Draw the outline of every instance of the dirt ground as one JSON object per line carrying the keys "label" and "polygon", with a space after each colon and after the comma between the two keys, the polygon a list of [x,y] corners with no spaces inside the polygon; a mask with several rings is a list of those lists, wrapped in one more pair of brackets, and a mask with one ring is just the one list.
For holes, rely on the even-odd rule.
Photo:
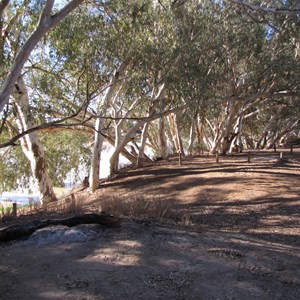
{"label": "dirt ground", "polygon": [[[95,194],[90,194],[86,189],[74,196],[84,202],[85,211],[105,210],[123,217],[121,228],[105,228],[98,225],[82,225],[71,228],[61,226],[45,228],[34,233],[29,239],[0,245],[0,299],[170,299],[300,299],[300,148],[291,153],[286,149],[281,160],[279,152],[261,152],[251,153],[251,162],[248,162],[247,154],[221,157],[218,164],[213,156],[185,158],[180,166],[177,158],[150,164],[140,169],[125,170],[113,180],[103,182]],[[120,202],[133,209],[131,217],[124,218],[126,211]],[[134,208],[138,217],[134,218]]]}

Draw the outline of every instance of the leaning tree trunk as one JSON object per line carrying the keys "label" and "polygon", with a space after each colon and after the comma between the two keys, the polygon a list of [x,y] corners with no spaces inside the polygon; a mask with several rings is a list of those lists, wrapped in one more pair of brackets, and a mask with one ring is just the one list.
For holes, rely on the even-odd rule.
{"label": "leaning tree trunk", "polygon": [[[38,184],[39,190],[43,204],[46,204],[57,200],[52,185],[48,172],[46,160],[44,152],[43,147],[39,139],[37,132],[33,132],[26,135],[21,139],[21,144],[22,150],[30,162],[32,174]],[[15,97],[15,102],[17,110],[18,118],[17,122],[20,132],[27,130],[33,127],[33,123],[32,122],[33,116],[30,115],[29,101],[28,92],[24,81],[22,77],[19,77],[16,87],[18,93]]]}
{"label": "leaning tree trunk", "polygon": [[0,112],[2,111],[5,105],[9,102],[9,98],[14,88],[14,85],[22,70],[30,54],[34,49],[39,42],[43,37],[49,31],[60,22],[70,13],[80,5],[84,0],[72,0],[58,11],[54,14],[52,10],[53,10],[54,0],[46,0],[43,9],[40,15],[39,21],[35,29],[32,33],[28,38],[19,52],[16,56],[8,74],[5,80],[2,84],[0,92]]}
{"label": "leaning tree trunk", "polygon": [[119,155],[128,142],[133,138],[136,133],[137,130],[144,125],[146,121],[142,120],[138,122],[132,127],[130,129],[123,138],[121,142],[115,149],[110,159],[110,176],[112,176],[116,173],[115,166],[115,162],[117,159]]}
{"label": "leaning tree trunk", "polygon": [[[124,117],[122,113],[123,111],[123,104],[119,105],[118,103],[120,99],[119,97],[122,91],[123,85],[124,85],[124,81],[123,81],[118,89],[114,94],[113,97],[110,97],[111,105],[113,109],[114,124],[115,130],[115,139],[114,148],[116,149],[121,142],[122,140],[122,134],[121,132],[124,121],[127,117],[130,112],[134,107],[134,105],[138,102],[139,98],[136,99],[132,104],[129,109],[125,114]],[[112,162],[113,164],[114,165],[110,167],[116,171],[117,172],[119,168],[120,154],[122,153],[118,153],[115,157],[114,161]],[[122,75],[126,75],[125,74],[126,69],[122,72],[125,73]]]}
{"label": "leaning tree trunk", "polygon": [[235,126],[233,135],[234,137],[231,143],[229,153],[234,153],[232,152],[241,153],[243,149],[243,148],[241,136],[242,132],[242,126],[243,116],[240,116],[237,121]]}
{"label": "leaning tree trunk", "polygon": [[[139,148],[135,145],[134,144],[135,148],[131,149],[133,151],[127,151],[124,147],[121,151],[120,154],[121,154],[126,158],[133,164],[136,164],[137,160],[138,153],[137,155],[136,150],[137,149]],[[107,135],[105,135],[105,139],[106,139],[108,143],[110,143],[111,146],[115,147],[115,143],[114,139]]]}
{"label": "leaning tree trunk", "polygon": [[[197,124],[196,128],[197,132],[197,139],[200,150],[200,153],[203,154],[205,149],[206,150],[211,151],[213,143],[213,139],[211,134],[209,134],[213,132],[213,127],[211,123],[206,119],[203,117],[199,118],[197,118]],[[207,123],[208,129],[206,132],[205,128],[205,122]]]}
{"label": "leaning tree trunk", "polygon": [[269,121],[265,127],[260,137],[260,138],[256,144],[256,149],[261,149],[265,148],[268,138],[268,136],[274,123],[275,116],[273,115],[272,115]]}
{"label": "leaning tree trunk", "polygon": [[[121,136],[121,129],[120,125],[117,124],[115,130],[115,148],[117,148],[117,147],[121,142],[122,137]],[[116,157],[113,163],[114,164],[113,167],[116,172],[117,172],[119,168],[120,154],[122,153],[119,153]]]}
{"label": "leaning tree trunk", "polygon": [[231,143],[235,136],[233,130],[235,125],[238,118],[238,113],[239,107],[238,103],[233,101],[229,101],[226,106],[226,112],[223,119],[220,124],[219,124],[215,127],[216,129],[216,137],[214,142],[214,146],[210,152],[215,153],[218,149],[222,154],[226,154],[227,150],[229,150]]}
{"label": "leaning tree trunk", "polygon": [[143,166],[144,152],[146,144],[147,137],[148,133],[148,127],[149,129],[150,122],[146,122],[143,127],[141,141],[141,146],[139,148],[137,164],[138,167],[142,167]]}
{"label": "leaning tree trunk", "polygon": [[155,111],[164,95],[165,88],[165,84],[161,84],[158,89],[158,91],[152,102],[150,109],[149,108],[148,121],[144,119],[143,119],[139,121],[128,130],[126,134],[122,139],[121,143],[116,147],[114,152],[111,157],[110,162],[110,175],[112,176],[115,174],[114,163],[119,154],[122,150],[134,136],[139,128],[143,127],[145,123],[151,121],[151,118],[153,118]]}
{"label": "leaning tree trunk", "polygon": [[[104,137],[106,131],[105,127],[104,120],[100,115],[98,117],[95,124],[95,132],[93,153],[92,160],[91,171],[89,181],[89,186],[93,193],[97,189],[99,181],[100,168],[101,154],[103,145]],[[116,92],[119,87],[119,80],[120,76],[123,76],[127,69],[130,63],[130,59],[121,64],[118,69],[115,73],[110,80],[110,84],[101,100],[103,106],[102,107],[101,113],[105,114],[108,106]]]}
{"label": "leaning tree trunk", "polygon": [[221,138],[221,125],[222,124],[218,123],[214,125],[213,129],[214,129],[212,142],[210,150],[210,154],[215,154],[218,150]]}

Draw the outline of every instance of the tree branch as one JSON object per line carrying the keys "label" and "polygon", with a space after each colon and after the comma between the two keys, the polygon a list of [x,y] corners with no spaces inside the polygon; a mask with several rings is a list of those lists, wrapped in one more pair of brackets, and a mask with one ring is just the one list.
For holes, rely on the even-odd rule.
{"label": "tree branch", "polygon": [[0,93],[0,113],[8,102],[13,89],[15,83],[23,68],[23,67],[32,51],[45,34],[53,27],[56,25],[68,14],[83,2],[85,0],[73,0],[68,4],[57,14],[51,17],[51,11],[55,0],[47,0],[45,5],[42,11],[39,22],[37,27],[27,40],[17,55],[7,77],[2,86]]}
{"label": "tree branch", "polygon": [[40,27],[44,27],[49,28],[51,24],[51,11],[52,11],[55,0],[47,0],[40,16],[39,22],[37,28],[37,29]]}
{"label": "tree branch", "polygon": [[279,8],[270,7],[255,5],[243,0],[228,0],[228,1],[233,3],[244,7],[253,11],[264,13],[281,14],[296,14],[294,15],[300,14],[300,9]]}
{"label": "tree branch", "polygon": [[52,16],[52,20],[51,27],[53,27],[55,26],[61,21],[70,13],[75,9],[82,3],[86,0],[73,0],[69,3],[59,11],[59,12]]}
{"label": "tree branch", "polygon": [[83,109],[86,109],[88,102],[87,103],[83,103],[79,109],[73,114],[64,118],[54,121],[42,124],[31,128],[27,130],[20,133],[12,138],[7,142],[0,144],[0,148],[8,147],[9,146],[14,145],[15,142],[24,136],[35,131],[53,128],[62,127],[69,127],[82,125],[86,123],[94,117],[92,116],[80,122],[68,124],[60,124],[77,116],[78,116]]}
{"label": "tree branch", "polygon": [[[82,125],[83,125],[91,119],[92,118],[88,118],[87,120],[81,122],[75,123],[65,124],[61,124],[62,120],[59,120],[43,124],[33,127],[25,131],[24,131],[10,139],[10,140],[4,143],[0,144],[0,149],[6,147],[15,145],[16,140],[17,141],[24,136],[33,132],[37,131],[41,131],[47,129],[66,128],[72,127],[76,127]],[[84,125],[87,126],[93,129],[94,128],[88,125]]]}
{"label": "tree branch", "polygon": [[0,20],[1,18],[3,13],[9,3],[10,0],[3,0],[1,1],[0,2]]}

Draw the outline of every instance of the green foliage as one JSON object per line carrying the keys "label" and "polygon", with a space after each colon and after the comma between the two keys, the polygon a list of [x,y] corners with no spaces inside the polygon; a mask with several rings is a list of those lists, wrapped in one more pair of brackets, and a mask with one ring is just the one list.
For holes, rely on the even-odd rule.
{"label": "green foliage", "polygon": [[0,191],[8,191],[13,190],[24,187],[28,187],[30,183],[30,166],[25,156],[21,150],[19,146],[14,146],[7,149],[1,150],[0,161]]}
{"label": "green foliage", "polygon": [[13,209],[12,205],[8,205],[4,206],[5,205],[0,205],[0,217],[2,217],[2,218],[10,216],[12,213]]}
{"label": "green foliage", "polygon": [[[90,166],[91,150],[89,147],[89,135],[83,134],[77,131],[59,131],[57,132],[40,134],[44,148],[49,170],[49,174],[53,184],[56,186],[64,186],[63,182],[66,178],[68,173],[71,171],[75,174],[74,182],[76,182],[83,179],[82,174],[87,174]],[[29,188],[32,183],[31,178],[30,165],[22,151],[20,145],[14,146],[1,150],[0,163],[0,191],[8,191],[23,188]]]}
{"label": "green foliage", "polygon": [[[157,113],[184,104],[190,104],[190,109],[177,113],[180,122],[181,134],[187,141],[192,116],[199,115],[202,120],[206,119],[213,125],[204,129],[207,136],[213,139],[220,124],[226,125],[229,102],[222,100],[229,97],[242,99],[257,93],[270,93],[270,98],[260,103],[255,100],[234,102],[236,114],[249,114],[261,109],[260,113],[244,121],[244,131],[258,139],[260,134],[269,123],[272,115],[276,115],[276,124],[286,129],[299,115],[299,99],[271,98],[275,93],[282,90],[299,94],[300,61],[299,44],[300,36],[299,21],[295,15],[269,15],[264,18],[260,15],[228,2],[192,0],[173,6],[170,1],[134,0],[112,0],[108,1],[89,1],[62,21],[60,25],[48,34],[32,54],[24,70],[24,77],[29,88],[31,117],[35,124],[42,124],[72,115],[85,103],[89,104],[86,110],[68,122],[80,122],[87,116],[92,118],[84,124],[91,128],[94,124],[93,114],[101,111],[103,93],[121,62],[128,62],[128,69],[125,77],[120,79],[123,88],[114,103],[103,114],[111,117],[116,110],[121,117],[137,99],[141,99],[128,115],[134,118],[147,116],[152,102],[152,92],[157,90],[161,83],[166,83],[166,97],[160,102]],[[79,174],[79,165],[89,167],[91,158],[90,133],[70,130],[40,133],[47,158],[51,179],[55,185],[61,185],[70,169]],[[22,46],[35,24],[45,1],[24,1],[12,1],[4,17],[5,27],[15,15],[2,55],[3,67],[0,78],[4,78],[7,68],[12,62],[18,49]],[[2,151],[0,159],[0,189],[10,189],[28,185],[30,166],[18,145]],[[17,114],[14,106],[9,106],[9,123],[14,124]],[[275,5],[295,7],[296,1],[276,1]],[[126,132],[136,121],[125,120],[122,130]],[[9,136],[1,133],[0,140],[5,141]],[[111,121],[107,120],[106,125],[112,127]],[[112,137],[115,131],[108,129]]]}
{"label": "green foliage", "polygon": [[49,172],[53,185],[58,186],[64,186],[64,181],[67,177],[67,174],[71,171],[75,174],[74,183],[79,180],[83,181],[82,172],[84,175],[88,174],[90,165],[91,153],[89,136],[78,131],[74,131],[58,131],[51,134],[43,134],[41,137],[44,147],[47,160],[49,167]]}

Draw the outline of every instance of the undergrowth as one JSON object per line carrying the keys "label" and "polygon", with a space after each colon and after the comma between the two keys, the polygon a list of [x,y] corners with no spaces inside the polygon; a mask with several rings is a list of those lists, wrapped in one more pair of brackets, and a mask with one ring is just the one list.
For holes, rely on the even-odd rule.
{"label": "undergrowth", "polygon": [[155,196],[148,198],[142,195],[136,195],[120,196],[115,196],[111,198],[103,200],[99,200],[99,211],[113,214],[117,217],[121,217],[137,219],[142,220],[152,220],[162,222],[171,222],[182,223],[185,225],[190,225],[190,219],[186,212],[181,209],[173,202],[162,199],[160,196]]}
{"label": "undergrowth", "polygon": [[5,222],[13,218],[13,206],[11,205],[0,205],[0,218],[2,222]]}
{"label": "undergrowth", "polygon": [[[48,204],[44,206],[38,203],[31,205],[27,205],[23,207],[18,207],[18,215],[39,214],[40,216],[47,214],[77,215],[91,210],[99,212],[103,212],[114,215],[116,217],[129,219],[155,221],[163,223],[178,223],[184,225],[191,225],[190,217],[189,213],[184,210],[174,202],[163,199],[161,196],[146,196],[138,194],[134,194],[123,196],[115,196],[105,199],[99,199],[91,206],[85,203],[84,198],[76,199],[73,193],[62,201],[62,200]],[[12,206],[0,206],[0,216],[3,223],[13,218]]]}
{"label": "undergrowth", "polygon": [[42,208],[44,212],[54,212],[66,214],[79,214],[83,212],[82,201],[79,200],[81,199],[75,199],[75,197],[72,193],[69,197],[67,197],[62,201],[60,200],[46,205]]}

